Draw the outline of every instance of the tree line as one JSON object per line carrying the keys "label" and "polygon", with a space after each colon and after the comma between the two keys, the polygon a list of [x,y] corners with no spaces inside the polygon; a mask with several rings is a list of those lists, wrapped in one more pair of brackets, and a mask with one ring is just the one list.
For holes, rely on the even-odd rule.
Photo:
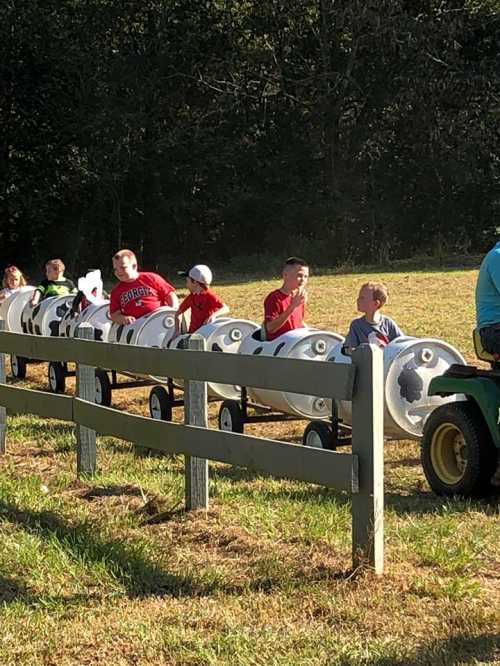
{"label": "tree line", "polygon": [[376,0],[233,0],[4,0],[0,7],[0,236],[3,260],[37,267],[46,257],[61,255],[74,273],[91,266],[108,266],[111,255],[120,247],[132,247],[146,267],[157,269],[201,260],[235,268],[277,256],[304,254],[313,264],[335,266],[346,262],[385,263],[414,255],[480,251],[490,245],[498,223],[500,162],[500,1]]}

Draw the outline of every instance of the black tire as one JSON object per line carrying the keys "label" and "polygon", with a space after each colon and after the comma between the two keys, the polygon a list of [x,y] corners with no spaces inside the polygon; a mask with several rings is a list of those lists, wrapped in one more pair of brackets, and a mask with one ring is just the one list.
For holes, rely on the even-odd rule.
{"label": "black tire", "polygon": [[156,420],[171,421],[172,419],[172,402],[168,392],[164,386],[155,386],[151,391],[149,397],[149,409],[151,418]]}
{"label": "black tire", "polygon": [[228,431],[238,433],[244,433],[244,423],[243,410],[239,402],[234,400],[226,400],[222,402],[219,410],[218,419],[218,424],[219,430]]}
{"label": "black tire", "polygon": [[27,358],[13,354],[10,356],[11,372],[12,376],[17,379],[25,379],[26,375],[27,365]]}
{"label": "black tire", "polygon": [[491,480],[497,467],[498,453],[482,414],[476,404],[471,402],[457,402],[443,405],[432,412],[424,425],[421,453],[421,460],[424,472],[431,489],[437,494],[445,496],[480,497],[488,495],[492,491]]}
{"label": "black tire", "polygon": [[48,373],[47,371],[49,390],[53,393],[64,393],[65,391],[66,369],[64,364],[59,362],[50,362],[48,366]]}
{"label": "black tire", "polygon": [[111,383],[108,374],[105,370],[96,367],[95,374],[95,404],[108,407],[111,405],[112,397]]}
{"label": "black tire", "polygon": [[335,450],[335,446],[333,440],[333,435],[332,426],[328,422],[316,420],[309,423],[304,432],[302,440],[302,444],[305,446],[330,450]]}

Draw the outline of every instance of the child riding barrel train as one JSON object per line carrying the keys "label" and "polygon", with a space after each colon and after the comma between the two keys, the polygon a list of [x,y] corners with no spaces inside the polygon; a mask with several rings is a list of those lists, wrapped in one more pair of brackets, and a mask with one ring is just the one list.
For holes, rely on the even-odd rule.
{"label": "child riding barrel train", "polygon": [[[212,273],[207,266],[198,264],[185,273],[188,295],[179,306],[174,287],[157,274],[139,271],[135,254],[129,250],[121,250],[113,256],[113,267],[118,283],[111,292],[109,304],[91,293],[93,282],[88,276],[78,281],[81,292],[74,297],[72,310],[85,316],[95,307],[93,323],[96,339],[110,339],[113,328],[119,329],[118,342],[125,326],[148,328],[159,337],[150,346],[163,346],[165,330],[169,329],[169,343],[178,340],[181,349],[186,336],[175,337],[181,333],[181,317],[190,312],[188,335],[207,325],[203,331],[221,328],[221,340],[229,339],[239,353],[275,356],[295,354],[295,344],[301,345],[303,328],[308,350],[299,349],[295,357],[351,363],[350,355],[357,346],[367,342],[387,348],[384,353],[384,436],[389,439],[421,439],[422,463],[430,487],[439,494],[471,496],[498,482],[500,474],[495,474],[500,446],[500,433],[496,414],[500,412],[499,384],[500,352],[500,242],[484,258],[479,273],[476,290],[477,328],[473,337],[479,358],[491,362],[492,373],[467,365],[457,350],[440,340],[407,338],[395,322],[381,312],[388,299],[387,288],[379,282],[367,282],[360,287],[356,308],[362,315],[352,321],[345,339],[334,333],[308,329],[304,321],[309,273],[308,262],[293,256],[283,265],[282,284],[264,299],[264,323],[244,322],[246,332],[236,328],[234,319],[221,319],[230,310],[211,289]],[[330,408],[324,399],[296,394],[234,387],[237,398],[226,398],[221,385],[211,383],[210,387],[217,399],[223,399],[219,413],[219,428],[243,433],[243,424],[266,417],[246,415],[247,405],[268,409],[310,420],[303,437],[303,444],[329,449],[341,445],[343,440],[337,425],[351,425],[350,401],[331,402]],[[64,264],[58,259],[46,263],[46,278],[32,291],[18,267],[10,265],[5,270],[0,298],[0,315],[5,319],[8,330],[19,332],[18,321],[30,307],[34,318],[49,296],[74,294],[76,288],[64,275]],[[168,418],[172,405],[181,404],[170,398],[167,410],[160,399],[163,386],[155,386],[150,395],[150,411],[153,418]],[[58,321],[50,321],[50,335],[63,335],[57,325]],[[218,351],[230,351],[211,341],[209,348]],[[140,345],[130,329],[124,338]],[[102,282],[99,275],[97,291],[102,297]],[[98,371],[106,375],[106,370],[96,369],[96,402]],[[14,376],[22,378],[22,372],[16,372],[11,358]],[[160,408],[156,409],[153,398],[157,399]]]}
{"label": "child riding barrel train", "polygon": [[[119,283],[111,291],[110,314],[112,322],[125,325],[163,305],[176,306],[175,288],[156,273],[139,272],[135,254],[130,250],[122,249],[113,256],[113,268]],[[307,298],[306,286],[309,276],[308,263],[297,257],[291,257],[284,263],[281,287],[268,295],[264,302],[264,322],[261,334],[263,339],[270,341],[288,331],[304,327],[304,315]],[[495,357],[497,363],[500,359],[500,241],[486,255],[481,265],[476,288],[476,313],[478,337],[484,349]],[[352,321],[344,345],[346,354],[361,343],[372,342],[384,346],[403,333],[397,324],[380,312],[387,300],[387,289],[382,283],[368,282],[361,286],[357,301],[357,309],[363,316]],[[192,317],[189,333],[193,333],[200,326],[229,311],[228,307],[209,289],[213,275],[207,266],[197,264],[186,274],[189,293],[180,306],[180,313],[190,309]],[[33,307],[41,300],[50,296],[69,294],[76,292],[75,284],[64,276],[65,266],[61,259],[50,259],[45,265],[46,278],[37,286],[30,301]],[[5,268],[0,296],[0,304],[27,284],[26,279],[18,267],[11,264]],[[179,331],[179,323],[176,317],[176,330]]]}
{"label": "child riding barrel train", "polygon": [[[178,301],[174,287],[157,273],[139,271],[137,259],[132,250],[122,249],[114,255],[112,261],[114,272],[119,281],[110,294],[109,312],[111,321],[120,325],[131,325],[135,320],[164,306],[177,307]],[[306,326],[304,321],[309,271],[308,263],[297,257],[288,258],[283,266],[281,287],[268,294],[264,301],[264,320],[260,334],[262,340],[271,341],[283,334]],[[357,302],[358,311],[364,315],[352,321],[345,342],[344,353],[350,354],[355,347],[362,343],[369,342],[384,346],[403,333],[394,321],[381,314],[380,310],[388,300],[387,288],[379,282],[367,282],[361,286]],[[186,276],[186,286],[189,292],[177,309],[175,320],[176,335],[180,333],[180,322],[182,314],[189,310],[191,315],[188,333],[193,333],[205,324],[210,323],[229,312],[229,308],[210,288],[213,278],[210,267],[199,264],[178,275]],[[65,266],[61,259],[51,259],[45,263],[46,278],[36,286],[30,301],[33,308],[44,298],[78,293],[74,283],[64,275]],[[3,288],[0,292],[0,303],[26,285],[26,279],[16,266],[10,265],[4,271]],[[80,304],[85,298],[79,293],[75,300]]]}

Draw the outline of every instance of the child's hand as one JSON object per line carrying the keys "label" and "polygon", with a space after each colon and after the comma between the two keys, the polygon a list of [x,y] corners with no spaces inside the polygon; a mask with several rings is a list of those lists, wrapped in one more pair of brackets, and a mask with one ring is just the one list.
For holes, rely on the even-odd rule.
{"label": "child's hand", "polygon": [[300,287],[293,291],[292,294],[291,304],[294,309],[307,302],[307,292],[305,287]]}

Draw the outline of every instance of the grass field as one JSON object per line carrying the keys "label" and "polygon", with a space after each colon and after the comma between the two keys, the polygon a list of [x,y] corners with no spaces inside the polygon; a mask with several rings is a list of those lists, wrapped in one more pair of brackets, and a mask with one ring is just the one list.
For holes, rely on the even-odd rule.
{"label": "grass field", "polygon": [[[386,487],[386,575],[379,579],[367,571],[351,572],[350,497],[301,483],[274,480],[220,464],[210,465],[210,511],[189,514],[183,513],[183,458],[140,454],[126,443],[105,437],[98,440],[99,476],[85,482],[76,480],[73,431],[68,425],[25,416],[9,419],[8,453],[0,462],[0,665],[131,665],[190,664],[335,665],[500,664],[500,527],[498,498],[483,502],[446,501],[431,495],[420,467],[418,443],[405,441],[387,443],[385,457]],[[389,286],[391,301],[386,310],[409,335],[441,337],[460,349],[469,362],[474,360],[471,333],[474,324],[473,295],[476,271],[470,270],[378,274]],[[369,275],[313,275],[309,286],[308,324],[344,333],[355,314],[354,305],[358,287]],[[276,283],[240,279],[217,289],[235,316],[259,320],[262,299]],[[247,432],[299,442],[305,423],[252,425]],[[116,406],[138,413],[147,413],[148,388],[115,393]],[[28,366],[29,386],[46,385],[44,364]],[[216,405],[211,405],[211,425],[215,427]],[[182,420],[182,412],[176,409],[175,420]]]}

